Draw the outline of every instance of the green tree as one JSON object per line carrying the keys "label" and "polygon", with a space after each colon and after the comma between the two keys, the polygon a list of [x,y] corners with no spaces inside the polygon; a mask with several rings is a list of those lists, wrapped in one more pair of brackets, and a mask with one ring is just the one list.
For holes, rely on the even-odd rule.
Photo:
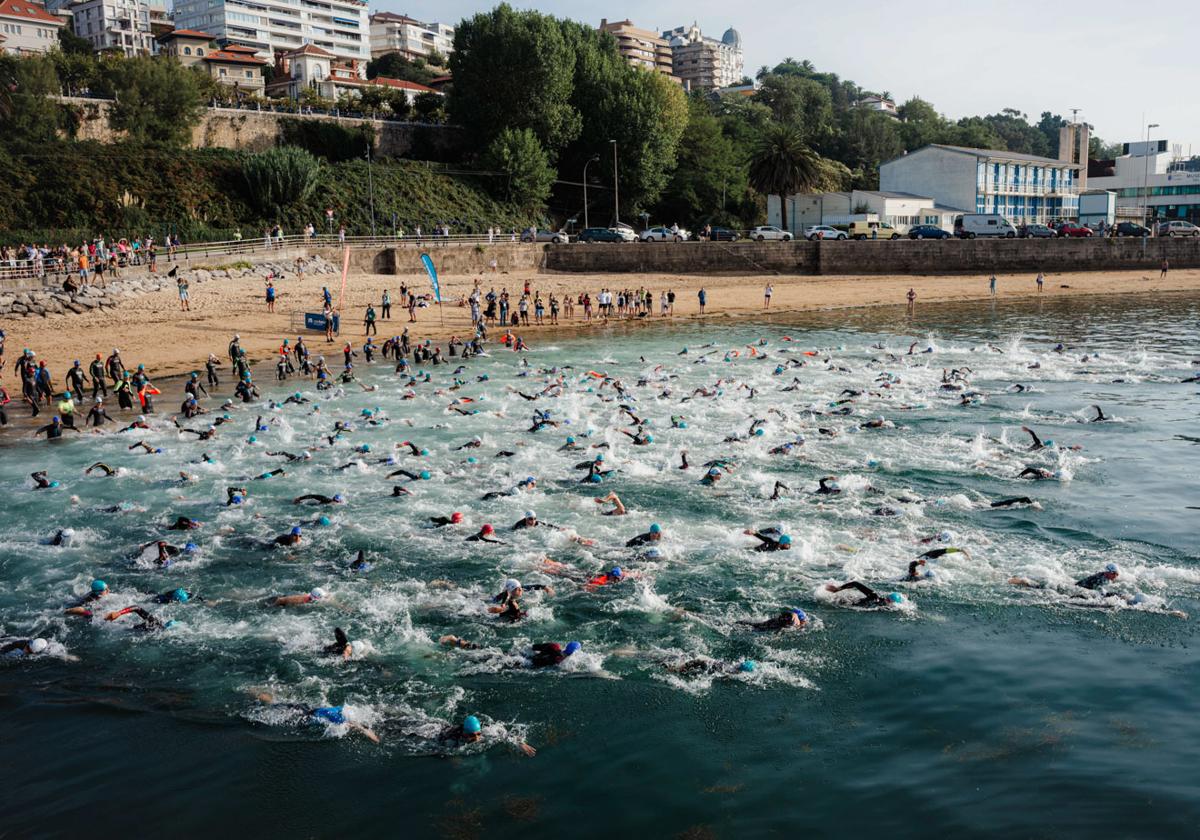
{"label": "green tree", "polygon": [[[1044,133],[1028,123],[1026,115],[1015,109],[1006,108],[999,114],[989,115],[983,118],[1000,138],[1003,144],[1001,148],[1016,152],[1045,156],[1049,154],[1050,146]],[[1057,148],[1057,142],[1053,145]]]}
{"label": "green tree", "polygon": [[544,149],[554,158],[563,147],[580,135],[581,118],[570,102],[573,84],[574,59],[558,21],[534,11],[517,11],[505,3],[488,12],[478,14],[458,24],[450,66],[454,81],[447,108],[452,121],[464,127],[477,144],[485,147],[506,128],[527,128],[533,131]]}
{"label": "green tree", "polygon": [[3,129],[0,136],[11,143],[38,144],[53,141],[64,124],[64,114],[60,103],[53,99],[61,90],[52,57],[37,55],[20,58],[9,55],[0,56],[0,125]]}
{"label": "green tree", "polygon": [[946,122],[930,103],[917,96],[903,103],[897,109],[901,120],[899,131],[904,149],[910,151],[932,143],[942,142],[946,129]]}
{"label": "green tree", "polygon": [[1046,111],[1041,113],[1039,121],[1036,125],[1037,130],[1041,132],[1046,139],[1047,147],[1047,154],[1052,157],[1057,158],[1059,150],[1059,130],[1068,123],[1062,116]]}
{"label": "green tree", "polygon": [[421,92],[415,97],[413,103],[413,111],[418,118],[424,122],[439,123],[445,121],[445,97],[437,93]]}
{"label": "green tree", "polygon": [[961,118],[957,123],[947,128],[947,138],[943,141],[950,144],[983,149],[1005,149],[1004,142],[989,122],[979,117]]}
{"label": "green tree", "polygon": [[483,167],[496,173],[497,194],[502,198],[528,210],[535,211],[543,206],[550,193],[556,174],[545,151],[531,129],[516,129],[508,128],[501,132],[488,146],[481,160]]}
{"label": "green tree", "polygon": [[420,84],[427,84],[436,74],[423,62],[412,61],[397,52],[391,52],[370,60],[366,66],[367,79],[382,77],[414,82]]}
{"label": "green tree", "polygon": [[430,51],[426,57],[426,60],[429,66],[445,69],[448,65],[448,59],[435,49]]}
{"label": "green tree", "polygon": [[305,201],[315,190],[320,174],[320,163],[307,150],[291,146],[284,146],[248,156],[243,163],[242,173],[245,184],[247,200],[268,218],[279,218],[289,206]]}
{"label": "green tree", "polygon": [[804,132],[806,141],[809,145],[820,146],[832,136],[833,107],[829,90],[817,81],[796,75],[776,75],[772,74],[763,79],[760,89],[753,99],[769,106],[776,121],[794,124]]}
{"label": "green tree", "polygon": [[86,39],[75,34],[70,26],[61,26],[58,31],[57,37],[59,44],[60,51],[67,54],[85,56],[91,58],[94,52],[91,43]]}
{"label": "green tree", "polygon": [[787,230],[787,196],[813,189],[822,177],[820,159],[804,142],[803,132],[793,125],[782,123],[772,123],[763,134],[750,162],[749,175],[750,182],[757,191],[768,196],[777,194],[780,198],[782,227]]}
{"label": "green tree", "polygon": [[198,123],[203,110],[199,69],[186,68],[173,58],[141,56],[130,58],[107,56],[100,63],[99,83],[115,100],[110,111],[110,127],[125,132],[131,140],[173,146],[184,146],[190,141],[192,128]]}
{"label": "green tree", "polygon": [[745,199],[748,186],[748,158],[723,132],[721,122],[702,99],[694,98],[689,101],[689,120],[679,145],[677,166],[666,187],[656,209],[656,217],[666,222],[682,221],[693,224],[714,223],[747,226],[730,208],[739,209]]}
{"label": "green tree", "polygon": [[878,168],[880,163],[898,156],[904,149],[900,135],[897,120],[882,113],[855,107],[845,113],[842,120],[842,133],[836,158],[859,174],[853,186],[864,189],[875,189],[878,185]]}

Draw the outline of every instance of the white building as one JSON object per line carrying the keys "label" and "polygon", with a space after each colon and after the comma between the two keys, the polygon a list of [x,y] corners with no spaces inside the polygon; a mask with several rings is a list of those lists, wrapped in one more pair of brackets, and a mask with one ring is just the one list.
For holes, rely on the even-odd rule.
{"label": "white building", "polygon": [[95,51],[110,50],[120,51],[127,56],[152,54],[156,46],[151,28],[149,3],[145,0],[77,0],[69,5],[75,34],[89,41]]}
{"label": "white building", "polygon": [[[897,192],[854,190],[850,191],[792,195],[787,198],[788,230],[798,238],[803,237],[805,227],[819,224],[833,226],[846,225],[855,219],[877,220],[890,224],[903,234],[914,225],[933,225],[952,233],[954,217],[964,214],[964,209],[940,205],[931,197]],[[768,224],[781,226],[780,202],[778,196],[769,196],[767,206]]]}
{"label": "white building", "polygon": [[371,56],[367,4],[358,0],[176,0],[174,10],[175,24],[178,28],[210,32],[223,44],[237,44],[254,48],[260,56],[275,58],[276,54],[292,51],[311,44],[346,62],[356,61],[362,69]]}
{"label": "white building", "polygon": [[364,66],[356,59],[348,61],[339,60],[333,53],[310,44],[294,50],[277,53],[272,81],[264,87],[267,96],[286,97],[298,100],[306,88],[312,89],[323,98],[336,99],[343,93],[357,94],[364,83]]}
{"label": "white building", "polygon": [[1181,219],[1200,224],[1200,170],[1182,160],[1177,152],[1168,151],[1170,146],[1166,140],[1124,143],[1122,155],[1110,162],[1101,162],[1090,167],[1088,186],[1093,189],[1110,190],[1116,193],[1116,217],[1124,219],[1158,221]]}
{"label": "white building", "polygon": [[972,213],[997,213],[1016,223],[1044,223],[1057,219],[1072,219],[1077,217],[1081,175],[1081,165],[1059,160],[1012,152],[932,144],[880,165],[880,189],[885,192],[899,192],[931,197],[940,206],[963,208]]}
{"label": "white building", "polygon": [[875,95],[870,95],[859,100],[856,104],[857,107],[867,110],[879,112],[898,119],[899,117],[897,107],[894,101]]}
{"label": "white building", "polygon": [[728,29],[720,40],[704,36],[697,23],[690,26],[682,26],[663,32],[662,36],[671,46],[673,75],[682,81],[686,89],[709,90],[736,86],[744,76],[744,63],[741,36],[734,28]]}
{"label": "white building", "polygon": [[447,58],[453,50],[454,27],[440,23],[424,23],[404,15],[387,12],[381,12],[370,15],[370,50],[372,59],[395,51],[407,59],[428,58],[433,52]]}
{"label": "white building", "polygon": [[45,52],[58,45],[58,29],[65,24],[62,18],[48,12],[40,2],[27,2],[23,0],[0,0],[0,53],[19,55]]}

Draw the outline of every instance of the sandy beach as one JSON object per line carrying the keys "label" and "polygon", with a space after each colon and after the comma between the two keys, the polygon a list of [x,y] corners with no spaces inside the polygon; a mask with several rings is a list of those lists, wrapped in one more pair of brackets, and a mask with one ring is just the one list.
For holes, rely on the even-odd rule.
{"label": "sandy beach", "polygon": [[[336,299],[340,277],[307,275],[302,279],[289,276],[278,282],[276,313],[267,313],[263,297],[264,283],[247,278],[214,280],[191,286],[191,312],[181,312],[175,291],[166,290],[136,298],[116,310],[6,320],[8,369],[0,380],[13,392],[20,391],[10,364],[26,346],[49,364],[57,386],[74,358],[84,362],[118,347],[128,367],[143,363],[152,377],[164,377],[201,369],[210,351],[224,359],[226,346],[235,332],[254,361],[270,359],[283,338],[296,339],[299,312],[320,312],[322,286],[328,284]],[[526,279],[541,295],[596,294],[601,288],[650,289],[654,292],[656,322],[660,290],[676,291],[675,319],[699,318],[697,289],[708,290],[707,320],[762,312],[764,285],[774,285],[771,313],[866,306],[903,306],[908,288],[916,290],[916,306],[939,301],[987,300],[990,296],[987,276],[692,276],[631,274],[609,275],[540,274],[532,271],[483,275],[481,288],[507,288],[514,304]],[[1200,290],[1200,270],[1172,270],[1166,279],[1145,271],[1055,274],[1046,276],[1043,297]],[[408,323],[407,311],[393,305],[392,320],[380,320],[377,343],[409,326],[414,340],[470,336],[469,309],[449,303],[468,293],[479,276],[445,276],[441,278],[444,304],[440,317],[437,308],[418,310],[416,324]],[[429,281],[418,275],[359,275],[352,275],[347,283],[341,339],[363,342],[363,314],[368,303],[378,305],[383,289],[397,302],[402,284],[426,293]],[[560,318],[560,326],[528,327],[517,331],[535,348],[540,336],[598,328],[602,321],[584,322],[578,305],[573,319]],[[1034,275],[997,275],[998,298],[1032,297],[1038,295]],[[316,353],[331,347],[319,333],[303,333]]]}

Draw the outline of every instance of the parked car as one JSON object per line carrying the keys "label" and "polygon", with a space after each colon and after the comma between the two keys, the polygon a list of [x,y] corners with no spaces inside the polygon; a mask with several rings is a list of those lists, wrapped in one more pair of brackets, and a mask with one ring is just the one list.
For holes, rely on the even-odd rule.
{"label": "parked car", "polygon": [[847,233],[827,225],[813,225],[805,228],[805,237],[812,242],[818,239],[831,240],[845,240],[849,237]]}
{"label": "parked car", "polygon": [[691,236],[690,232],[681,228],[674,229],[669,227],[658,226],[646,229],[641,232],[638,237],[641,242],[665,242],[669,241],[680,242],[688,240]]}
{"label": "parked car", "polygon": [[1021,238],[1054,238],[1057,234],[1051,227],[1041,224],[1029,224],[1023,226],[1020,231]]}
{"label": "parked car", "polygon": [[724,227],[718,227],[714,226],[711,229],[710,241],[728,241],[730,242],[739,240],[741,236],[737,231]]}
{"label": "parked car", "polygon": [[587,228],[582,231],[577,240],[582,243],[622,243],[628,241],[623,234],[613,229],[607,228]]}
{"label": "parked car", "polygon": [[1016,228],[1004,217],[998,214],[965,214],[954,219],[955,235],[960,238],[973,239],[977,237],[992,237],[1015,238],[1017,234]]}
{"label": "parked car", "polygon": [[870,239],[891,240],[899,239],[901,235],[892,225],[883,222],[863,221],[853,221],[849,228],[849,236],[857,240],[866,240]]}
{"label": "parked car", "polygon": [[1150,229],[1140,224],[1129,222],[1119,222],[1115,228],[1115,235],[1119,237],[1147,237],[1151,235]]}
{"label": "parked car", "polygon": [[761,242],[768,241],[791,241],[793,237],[791,233],[782,230],[774,226],[759,226],[754,228],[750,231],[749,238],[755,241]]}
{"label": "parked car", "polygon": [[616,233],[626,242],[634,242],[638,241],[638,234],[632,227],[624,223],[618,222],[608,229]]}
{"label": "parked car", "polygon": [[1057,226],[1057,236],[1061,238],[1085,238],[1093,236],[1094,232],[1089,228],[1075,222],[1063,222]]}
{"label": "parked car", "polygon": [[1200,228],[1190,222],[1182,220],[1174,220],[1166,222],[1160,223],[1158,227],[1158,236],[1173,237],[1183,236],[1200,237]]}
{"label": "parked car", "polygon": [[913,240],[930,239],[946,239],[951,238],[951,234],[939,227],[932,225],[918,225],[911,228],[908,233],[908,237]]}
{"label": "parked car", "polygon": [[540,243],[545,242],[556,244],[566,244],[571,241],[569,234],[565,231],[537,230],[535,236],[531,234],[531,230],[527,229],[521,233],[521,242],[530,242],[535,241]]}

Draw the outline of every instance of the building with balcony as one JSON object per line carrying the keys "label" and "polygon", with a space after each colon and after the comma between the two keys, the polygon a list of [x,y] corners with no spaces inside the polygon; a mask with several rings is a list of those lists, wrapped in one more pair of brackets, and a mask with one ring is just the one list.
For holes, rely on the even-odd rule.
{"label": "building with balcony", "polygon": [[20,55],[46,52],[58,45],[58,30],[64,23],[63,19],[51,13],[39,2],[27,2],[23,0],[0,0],[0,53]]}
{"label": "building with balcony", "polygon": [[254,48],[232,44],[222,49],[210,50],[200,57],[200,63],[217,82],[233,88],[235,93],[261,96],[264,92],[263,69],[268,66],[268,62],[256,56]]}
{"label": "building with balcony", "polygon": [[208,53],[218,49],[214,44],[215,36],[206,32],[182,29],[176,29],[159,36],[156,40],[158,44],[158,54],[174,58],[185,66],[197,66]]}
{"label": "building with balcony", "polygon": [[381,12],[370,15],[370,50],[372,59],[390,53],[398,53],[408,59],[425,58],[435,53],[447,58],[453,50],[454,27],[439,23],[425,23],[401,14]]}
{"label": "building with balcony", "polygon": [[864,97],[856,102],[856,107],[866,110],[875,111],[899,119],[897,107],[894,101],[877,95],[870,95]]}
{"label": "building with balcony", "polygon": [[962,208],[973,213],[997,213],[1016,223],[1045,223],[1058,219],[1069,219],[1077,217],[1082,178],[1080,164],[1019,153],[935,144],[931,144],[880,165],[880,187],[881,191],[908,193],[932,198],[937,205]]}
{"label": "building with balcony", "polygon": [[277,53],[272,81],[265,86],[265,93],[270,96],[298,99],[306,88],[314,90],[319,96],[328,99],[336,99],[344,92],[357,92],[365,82],[363,68],[357,60],[343,61],[329,51],[313,45],[306,45],[295,50]]}
{"label": "building with balcony", "polygon": [[151,31],[149,3],[144,0],[77,0],[69,5],[75,34],[89,41],[95,51],[115,50],[128,56],[152,54],[156,45]]}
{"label": "building with balcony", "polygon": [[737,86],[744,77],[744,61],[740,34],[733,28],[728,29],[720,40],[704,36],[696,23],[689,26],[682,26],[663,32],[662,36],[669,44],[671,49],[673,74],[680,79],[687,89],[709,90]]}
{"label": "building with balcony", "polygon": [[667,39],[651,31],[638,28],[629,20],[610,22],[606,19],[602,19],[598,31],[611,33],[616,38],[619,53],[631,65],[673,76],[673,66],[672,49]]}
{"label": "building with balcony", "polygon": [[1193,161],[1186,160],[1164,140],[1123,143],[1122,155],[1113,160],[1092,162],[1090,166],[1088,185],[1093,189],[1113,191],[1116,195],[1116,217],[1148,224],[1175,219],[1181,219],[1200,225],[1200,170]]}
{"label": "building with balcony", "polygon": [[370,57],[370,40],[367,5],[359,0],[176,0],[174,7],[176,27],[212,33],[221,45],[234,44],[253,48],[259,56],[273,60],[279,55],[311,45],[329,53],[343,63],[355,62],[362,69]]}

